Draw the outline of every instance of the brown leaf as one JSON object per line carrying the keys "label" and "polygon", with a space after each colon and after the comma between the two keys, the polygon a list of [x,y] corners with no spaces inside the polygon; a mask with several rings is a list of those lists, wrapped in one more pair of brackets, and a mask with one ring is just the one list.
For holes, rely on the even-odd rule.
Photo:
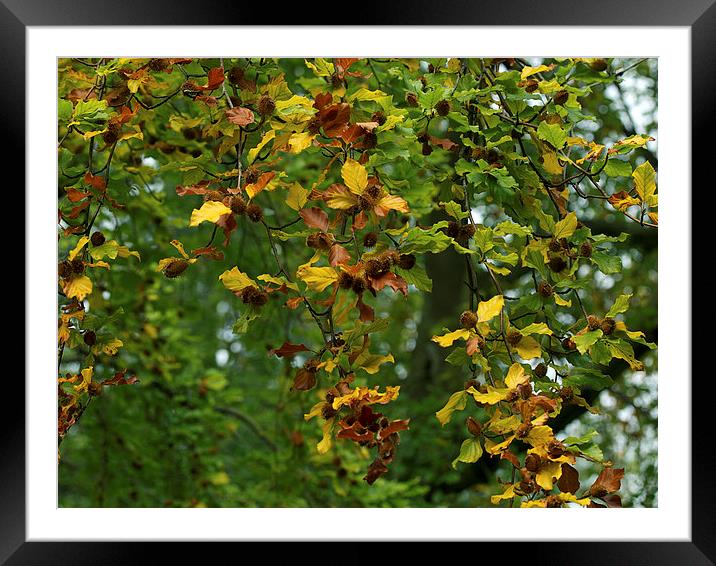
{"label": "brown leaf", "polygon": [[277,357],[286,357],[286,358],[294,356],[296,353],[310,350],[303,344],[293,344],[288,342],[284,342],[282,346],[278,348],[269,350],[269,354],[277,355]]}
{"label": "brown leaf", "polygon": [[125,378],[126,370],[124,370],[115,374],[112,378],[107,379],[101,382],[100,381],[101,385],[109,386],[116,385],[125,385],[137,383],[139,381],[137,377],[133,375]]}
{"label": "brown leaf", "polygon": [[389,471],[387,467],[380,458],[376,458],[371,464],[368,469],[368,472],[364,478],[367,483],[371,485],[379,478],[383,475]]}
{"label": "brown leaf", "polygon": [[362,302],[362,297],[359,297],[357,301],[357,306],[359,310],[360,315],[359,320],[363,322],[370,322],[374,320],[375,316],[374,309]]}
{"label": "brown leaf", "polygon": [[342,246],[338,244],[333,244],[330,249],[329,254],[329,262],[332,267],[336,267],[340,264],[350,262],[351,257],[347,250]]}
{"label": "brown leaf", "polygon": [[316,385],[317,381],[316,376],[316,372],[310,371],[304,368],[300,368],[297,372],[295,376],[293,385],[291,390],[304,391],[312,389]]}
{"label": "brown leaf", "polygon": [[84,182],[88,185],[98,190],[104,190],[106,186],[106,182],[104,177],[92,175],[90,172],[87,172],[84,177]]}
{"label": "brown leaf", "polygon": [[242,107],[236,107],[226,111],[226,116],[230,122],[240,126],[245,126],[249,124],[254,123],[255,120],[253,112],[250,109]]}
{"label": "brown leaf", "polygon": [[505,451],[501,453],[500,458],[508,460],[514,467],[518,469],[521,468],[520,462],[516,455],[509,450],[505,450]]}
{"label": "brown leaf", "polygon": [[325,232],[328,232],[329,221],[328,216],[325,211],[317,207],[312,207],[308,208],[305,208],[299,211],[299,215],[303,218],[304,222],[308,227],[320,229]]}
{"label": "brown leaf", "polygon": [[75,203],[80,201],[87,197],[91,196],[91,193],[82,191],[71,187],[66,189],[66,195],[69,201]]}
{"label": "brown leaf", "polygon": [[564,462],[561,467],[562,469],[562,474],[558,482],[558,486],[561,492],[575,494],[580,486],[578,471],[574,467]]}
{"label": "brown leaf", "polygon": [[410,419],[403,420],[395,420],[390,422],[386,427],[381,429],[378,436],[380,440],[382,440],[388,437],[392,434],[400,431],[409,429],[409,425]]}
{"label": "brown leaf", "polygon": [[619,490],[621,486],[621,480],[624,476],[624,469],[604,468],[592,486],[590,487],[589,494],[596,497],[602,497],[608,494],[613,493]]}
{"label": "brown leaf", "polygon": [[388,272],[375,279],[370,279],[370,285],[375,291],[379,291],[387,285],[397,292],[399,291],[407,297],[407,282],[401,277],[391,272]]}
{"label": "brown leaf", "polygon": [[206,87],[203,87],[204,90],[213,90],[219,86],[224,82],[224,67],[217,67],[211,69],[208,73],[208,81]]}
{"label": "brown leaf", "polygon": [[291,309],[293,310],[297,308],[304,300],[304,298],[302,297],[297,297],[289,299],[286,302],[286,306]]}
{"label": "brown leaf", "polygon": [[195,256],[206,256],[211,259],[219,261],[224,260],[224,253],[213,246],[209,246],[192,250],[192,254]]}

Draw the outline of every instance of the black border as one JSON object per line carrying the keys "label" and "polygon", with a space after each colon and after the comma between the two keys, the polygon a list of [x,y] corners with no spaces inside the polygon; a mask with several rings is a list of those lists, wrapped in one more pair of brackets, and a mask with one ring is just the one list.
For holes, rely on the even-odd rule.
{"label": "black border", "polygon": [[[342,13],[315,2],[295,11],[261,2],[244,3],[239,0],[73,0],[0,0],[0,106],[5,140],[13,140],[14,147],[24,147],[26,107],[25,96],[25,27],[32,26],[97,25],[444,25],[688,26],[691,32],[692,117],[692,153],[693,174],[701,172],[711,189],[714,181],[706,175],[706,164],[713,160],[710,149],[715,128],[712,107],[716,83],[712,62],[716,56],[716,7],[713,0],[605,0],[579,3],[560,0],[522,0],[479,2],[472,0],[433,1],[429,0],[360,0],[360,9],[347,3]],[[209,557],[207,545],[166,543],[25,543],[25,408],[25,383],[14,375],[4,375],[4,407],[10,398],[14,414],[4,408],[0,439],[0,563],[11,565],[30,564],[86,564],[109,565],[157,562],[150,556],[161,556],[161,562],[195,560],[203,563]],[[509,557],[532,564],[668,564],[703,565],[716,563],[716,500],[713,468],[692,458],[692,494],[684,494],[692,503],[692,542],[616,543],[599,542],[565,543],[511,543],[531,545],[524,550],[497,543],[484,543],[476,558],[485,558],[484,550],[506,553],[503,559]],[[699,384],[713,379],[710,371],[701,381],[692,379],[692,452],[714,444],[708,433],[714,429],[710,396],[699,392]],[[320,552],[324,560],[355,563],[371,558],[405,561],[405,549],[384,544],[350,542],[338,551],[326,548]],[[18,158],[6,150],[3,154],[5,187],[25,187],[25,170],[17,167]],[[108,536],[121,533],[121,525],[107,525]],[[452,548],[449,554],[459,559],[462,550]],[[31,219],[25,211],[26,231],[31,229]],[[234,553],[234,561],[251,555]],[[225,544],[215,550],[230,550]]]}

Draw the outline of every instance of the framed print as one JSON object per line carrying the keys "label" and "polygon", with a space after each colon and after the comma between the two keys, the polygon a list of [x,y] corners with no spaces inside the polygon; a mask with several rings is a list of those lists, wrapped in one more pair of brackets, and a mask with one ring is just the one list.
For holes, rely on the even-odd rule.
{"label": "framed print", "polygon": [[148,549],[200,557],[206,548],[173,542],[520,542],[513,551],[547,563],[714,563],[716,550],[710,517],[714,507],[708,467],[698,464],[710,427],[705,389],[691,370],[691,163],[704,164],[710,124],[708,67],[716,10],[706,1],[675,9],[661,2],[568,7],[556,2],[479,8],[463,4],[360,6],[373,16],[360,22],[287,21],[282,12],[255,6],[229,21],[226,6],[183,7],[165,2],[118,6],[99,1],[67,5],[5,1],[2,7],[6,128],[16,145],[25,142],[25,169],[12,159],[6,168],[25,189],[26,291],[26,380],[7,380],[21,409],[4,426],[2,557],[9,564],[56,562],[121,563],[140,559]]}

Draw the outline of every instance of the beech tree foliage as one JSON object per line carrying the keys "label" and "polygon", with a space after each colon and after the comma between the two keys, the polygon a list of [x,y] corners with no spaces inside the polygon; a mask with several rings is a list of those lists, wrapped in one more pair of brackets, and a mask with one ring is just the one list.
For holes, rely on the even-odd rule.
{"label": "beech tree foliage", "polygon": [[[655,296],[635,241],[655,239],[658,223],[655,140],[647,131],[637,131],[625,104],[618,113],[604,95],[631,74],[654,75],[649,61],[571,58],[549,59],[113,59],[89,58],[58,61],[58,241],[58,439],[62,489],[74,494],[67,504],[193,506],[461,505],[459,500],[442,497],[441,474],[468,478],[492,505],[534,507],[618,507],[625,467],[594,428],[574,437],[563,432],[567,423],[586,414],[601,416],[598,392],[614,390],[624,402],[623,376],[655,369]],[[70,485],[77,469],[87,470],[87,492]],[[449,378],[438,377],[438,368],[449,368]]]}

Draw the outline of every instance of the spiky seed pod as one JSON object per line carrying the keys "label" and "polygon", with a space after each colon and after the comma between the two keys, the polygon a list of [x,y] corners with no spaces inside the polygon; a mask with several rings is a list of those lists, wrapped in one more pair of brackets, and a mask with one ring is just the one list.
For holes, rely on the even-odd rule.
{"label": "spiky seed pod", "polygon": [[487,151],[484,147],[480,146],[477,147],[472,149],[472,156],[475,160],[482,159],[484,160],[487,156]]}
{"label": "spiky seed pod", "polygon": [[115,144],[119,138],[118,131],[109,130],[103,134],[103,140],[105,144],[109,146]]}
{"label": "spiky seed pod", "polygon": [[352,284],[352,289],[355,294],[359,295],[363,293],[366,288],[366,280],[362,277],[355,277]]}
{"label": "spiky seed pod", "polygon": [[533,370],[535,375],[539,378],[544,378],[547,374],[548,369],[547,365],[543,363],[539,363]]}
{"label": "spiky seed pod", "polygon": [[100,246],[104,243],[106,239],[104,235],[101,231],[97,231],[92,234],[91,238],[91,242],[93,246]]}
{"label": "spiky seed pod", "polygon": [[398,263],[398,265],[401,269],[410,270],[415,266],[416,262],[416,257],[412,254],[401,254]]}
{"label": "spiky seed pod", "polygon": [[376,199],[380,196],[382,188],[378,185],[372,184],[366,188],[363,194],[371,199]]}
{"label": "spiky seed pod", "polygon": [[489,164],[496,164],[501,162],[501,155],[496,149],[492,148],[492,149],[488,150],[486,155],[486,159]]}
{"label": "spiky seed pod", "polygon": [[96,342],[96,334],[93,330],[88,330],[84,332],[83,336],[83,340],[85,344],[89,346],[93,346]]}
{"label": "spiky seed pod", "polygon": [[460,226],[459,235],[460,240],[466,241],[473,237],[476,231],[475,226],[471,224],[464,224]]}
{"label": "spiky seed pod", "polygon": [[595,330],[599,328],[602,322],[601,319],[594,315],[589,315],[587,318],[588,327],[590,331],[591,331]]}
{"label": "spiky seed pod", "polygon": [[384,113],[380,111],[378,111],[373,114],[370,121],[377,122],[380,126],[384,125],[386,121],[386,117]]}
{"label": "spiky seed pod", "polygon": [[566,386],[561,389],[559,394],[562,399],[566,401],[572,399],[573,395],[574,395],[573,390],[570,386]]}
{"label": "spiky seed pod", "polygon": [[260,99],[258,105],[258,111],[261,116],[268,116],[274,113],[276,105],[274,101],[271,97],[267,95],[263,95]]}
{"label": "spiky seed pod", "polygon": [[554,99],[553,99],[555,103],[556,104],[561,106],[565,104],[568,99],[569,95],[569,93],[565,90],[561,90],[555,94]]}
{"label": "spiky seed pod", "polygon": [[[515,431],[515,435],[519,438],[524,438],[529,432],[532,428],[531,422],[523,422]],[[510,391],[512,397],[514,398],[509,401],[514,400],[518,394],[514,391]]]}
{"label": "spiky seed pod", "polygon": [[102,394],[102,386],[100,383],[96,382],[90,382],[88,385],[88,392],[90,396],[98,396]]}
{"label": "spiky seed pod", "polygon": [[572,351],[576,349],[576,345],[572,338],[568,337],[568,338],[563,339],[561,343],[563,348],[568,351]]}
{"label": "spiky seed pod", "polygon": [[416,93],[412,92],[407,92],[405,98],[407,105],[413,107],[417,107],[418,105],[418,98]]}
{"label": "spiky seed pod", "polygon": [[251,221],[256,223],[260,222],[263,218],[263,209],[258,205],[253,203],[246,206],[246,215]]}
{"label": "spiky seed pod", "polygon": [[363,240],[363,245],[368,248],[372,248],[377,244],[378,236],[375,232],[369,232],[364,235]]}
{"label": "spiky seed pod", "polygon": [[548,508],[560,508],[564,505],[562,501],[557,495],[551,495],[545,498],[545,506]]}
{"label": "spiky seed pod", "polygon": [[423,88],[423,89],[427,87],[427,78],[426,80],[425,76],[420,76],[419,79]]}
{"label": "spiky seed pod", "polygon": [[616,323],[614,319],[610,317],[605,317],[601,323],[600,327],[604,335],[611,335],[615,329]]}
{"label": "spiky seed pod", "polygon": [[318,365],[320,364],[320,360],[313,358],[315,359],[310,359],[305,362],[303,366],[307,371],[316,372],[318,371]]}
{"label": "spiky seed pod", "polygon": [[376,147],[377,143],[377,136],[374,132],[369,132],[364,135],[363,142],[363,147],[366,149],[372,149]]}
{"label": "spiky seed pod", "polygon": [[155,72],[163,71],[168,67],[169,63],[166,59],[160,58],[154,58],[150,60],[148,65],[151,70]]}
{"label": "spiky seed pod", "polygon": [[428,72],[431,73],[435,73],[435,69],[436,71],[434,64],[430,63],[429,62],[428,68]]}
{"label": "spiky seed pod", "polygon": [[429,143],[425,142],[422,146],[421,151],[423,156],[429,156],[434,151]]}
{"label": "spiky seed pod", "polygon": [[473,387],[477,390],[479,390],[479,385],[478,381],[474,379],[469,379],[471,380],[466,380],[464,383],[464,389],[467,390],[471,387]]}
{"label": "spiky seed pod", "polygon": [[435,109],[440,116],[446,116],[450,112],[451,106],[449,100],[441,100],[435,105]]}
{"label": "spiky seed pod", "polygon": [[476,437],[480,436],[482,429],[482,425],[475,419],[470,415],[466,420],[466,425],[468,430],[472,435]]}
{"label": "spiky seed pod", "polygon": [[167,265],[164,271],[165,276],[169,278],[174,278],[182,274],[189,266],[189,262],[185,259],[177,258]]}
{"label": "spiky seed pod", "polygon": [[240,107],[242,104],[242,100],[239,96],[232,95],[228,98],[230,98],[231,102],[234,107]]}
{"label": "spiky seed pod", "polygon": [[559,441],[555,439],[548,442],[547,447],[547,451],[550,457],[555,459],[560,457],[565,454],[566,450],[563,444]]}
{"label": "spiky seed pod", "polygon": [[522,494],[527,495],[531,494],[535,490],[535,485],[534,481],[523,480],[519,484],[518,489]]}
{"label": "spiky seed pod", "polygon": [[459,237],[460,231],[460,226],[457,222],[453,221],[449,221],[448,225],[445,229],[445,233],[450,237],[456,239]]}
{"label": "spiky seed pod", "polygon": [[537,288],[538,293],[543,297],[548,298],[553,295],[553,288],[548,282],[544,281],[540,281]]}
{"label": "spiky seed pod", "polygon": [[61,278],[66,278],[70,276],[73,272],[72,264],[68,261],[63,261],[58,263],[58,276]]}
{"label": "spiky seed pod", "polygon": [[322,407],[321,411],[321,415],[324,420],[328,420],[335,416],[336,415],[338,411],[337,411],[333,408],[331,404],[327,403]]}
{"label": "spiky seed pod", "polygon": [[372,259],[367,261],[365,267],[365,272],[367,276],[373,279],[379,278],[381,276],[386,273],[387,270],[384,265],[382,261],[376,259]]}
{"label": "spiky seed pod", "polygon": [[536,472],[539,468],[541,464],[541,459],[539,455],[535,453],[531,453],[526,456],[525,461],[525,467],[528,471],[532,472]]}
{"label": "spiky seed pod", "polygon": [[254,167],[250,167],[245,170],[244,175],[244,179],[247,184],[251,184],[255,183],[258,179],[259,175],[259,171]]}
{"label": "spiky seed pod", "polygon": [[233,213],[238,215],[242,215],[246,212],[247,206],[245,200],[241,196],[237,195],[232,197],[230,203],[230,207]]}
{"label": "spiky seed pod", "polygon": [[516,346],[520,341],[523,337],[521,333],[517,331],[511,331],[506,335],[506,339],[508,343],[512,346]]}
{"label": "spiky seed pod", "polygon": [[336,238],[331,234],[323,232],[318,232],[309,235],[306,240],[306,243],[309,247],[326,251],[330,249],[333,244]]}
{"label": "spiky seed pod", "polygon": [[478,321],[477,315],[473,311],[465,310],[460,316],[460,323],[463,328],[468,329],[474,328]]}
{"label": "spiky seed pod", "polygon": [[429,142],[429,137],[427,133],[428,132],[422,131],[424,132],[419,133],[416,138],[420,143],[425,143]]}
{"label": "spiky seed pod", "polygon": [[593,249],[591,243],[587,242],[583,242],[580,247],[580,255],[587,258],[591,257]]}
{"label": "spiky seed pod", "polygon": [[338,281],[339,287],[346,290],[351,288],[354,281],[353,276],[348,273],[344,271],[341,271],[338,277]]}
{"label": "spiky seed pod", "polygon": [[80,259],[76,258],[70,262],[72,270],[74,273],[79,274],[83,273],[85,268],[84,262]]}
{"label": "spiky seed pod", "polygon": [[538,89],[538,81],[533,79],[529,79],[525,82],[524,86],[525,90],[527,93],[531,93]]}
{"label": "spiky seed pod", "polygon": [[553,252],[558,252],[562,249],[561,245],[558,240],[553,239],[551,239],[548,245],[549,250]]}
{"label": "spiky seed pod", "polygon": [[532,394],[533,391],[531,383],[523,383],[518,386],[517,389],[519,396],[524,400],[528,399]]}
{"label": "spiky seed pod", "polygon": [[388,270],[392,266],[398,264],[401,256],[400,253],[395,250],[387,250],[382,254],[382,258],[386,263]]}
{"label": "spiky seed pod", "polygon": [[235,66],[229,71],[228,76],[229,82],[234,85],[238,85],[243,80],[244,76],[244,70],[237,66]]}
{"label": "spiky seed pod", "polygon": [[608,65],[607,61],[603,58],[599,58],[591,61],[589,65],[591,69],[596,71],[601,72],[607,69]]}
{"label": "spiky seed pod", "polygon": [[375,205],[375,200],[365,193],[359,196],[359,205],[360,209],[364,211],[368,211],[372,210]]}
{"label": "spiky seed pod", "polygon": [[554,272],[559,272],[565,269],[567,265],[564,259],[558,256],[554,256],[549,260],[548,265],[550,269]]}

